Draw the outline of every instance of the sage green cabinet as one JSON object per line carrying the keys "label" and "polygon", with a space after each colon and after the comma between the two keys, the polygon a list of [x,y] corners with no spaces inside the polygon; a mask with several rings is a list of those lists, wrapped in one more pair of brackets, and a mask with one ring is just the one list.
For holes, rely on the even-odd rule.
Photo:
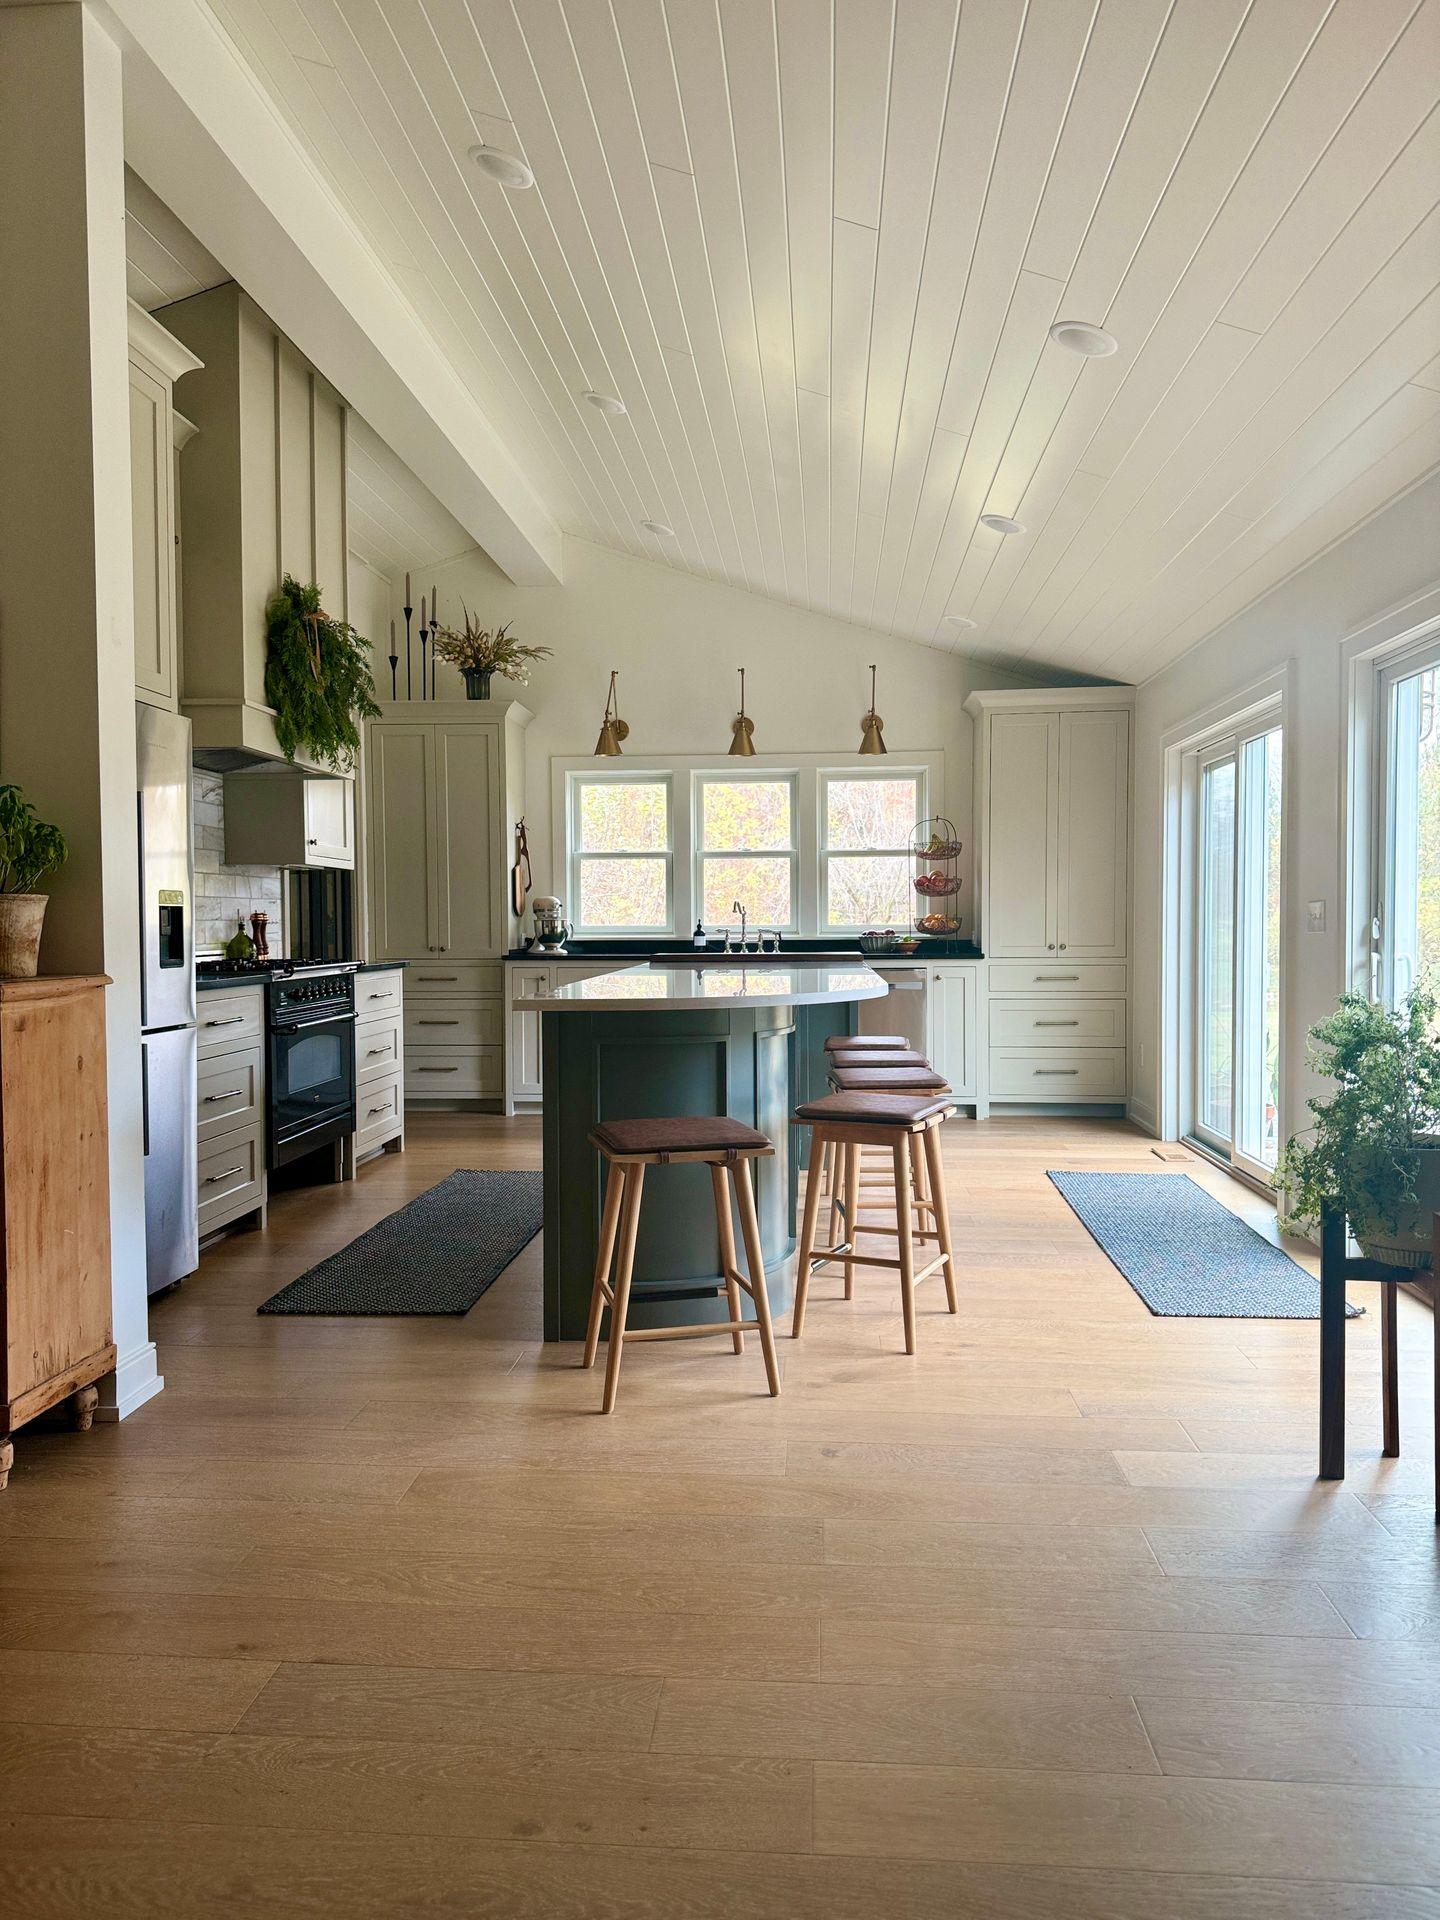
{"label": "sage green cabinet", "polygon": [[174,380],[199,367],[199,360],[143,309],[131,301],[128,313],[130,458],[135,676],[136,697],[147,704],[176,711],[179,691],[176,485],[178,450],[193,429],[173,408]]}

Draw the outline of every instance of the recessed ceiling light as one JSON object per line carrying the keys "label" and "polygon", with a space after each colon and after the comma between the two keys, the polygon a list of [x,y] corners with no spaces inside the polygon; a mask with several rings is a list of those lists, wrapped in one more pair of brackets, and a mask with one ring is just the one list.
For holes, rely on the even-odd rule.
{"label": "recessed ceiling light", "polygon": [[944,615],[945,623],[958,629],[965,630],[975,629],[978,624],[975,619],[962,615]]}
{"label": "recessed ceiling light", "polygon": [[617,416],[626,414],[627,410],[625,403],[618,396],[600,391],[587,391],[582,396],[585,401],[603,414]]}
{"label": "recessed ceiling light", "polygon": [[482,171],[508,189],[514,190],[531,188],[534,184],[533,170],[517,156],[481,143],[470,149],[470,156]]}
{"label": "recessed ceiling light", "polygon": [[1025,531],[1023,523],[1012,517],[996,513],[985,513],[980,516],[980,524],[1002,535],[1018,534]]}
{"label": "recessed ceiling light", "polygon": [[651,519],[646,519],[641,522],[642,529],[658,537],[667,538],[673,537],[673,528],[662,522]]}
{"label": "recessed ceiling light", "polygon": [[1057,344],[1083,357],[1104,357],[1116,352],[1119,344],[1115,337],[1099,327],[1090,323],[1072,320],[1060,320],[1049,328],[1049,338]]}

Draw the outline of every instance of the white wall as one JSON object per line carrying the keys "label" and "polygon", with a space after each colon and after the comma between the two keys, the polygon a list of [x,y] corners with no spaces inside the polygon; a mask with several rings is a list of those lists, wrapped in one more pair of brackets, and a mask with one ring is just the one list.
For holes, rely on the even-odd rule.
{"label": "white wall", "polygon": [[[1304,1100],[1312,1087],[1306,1064],[1308,1027],[1330,1009],[1345,984],[1344,876],[1341,793],[1346,721],[1341,644],[1373,619],[1434,585],[1440,558],[1440,476],[1433,476],[1139,688],[1136,711],[1133,1103],[1136,1117],[1147,1123],[1157,1112],[1159,1074],[1162,740],[1174,730],[1288,667],[1293,698],[1292,724],[1285,742],[1290,879],[1284,939],[1286,1080],[1281,1126],[1292,1132],[1304,1122]],[[1306,931],[1306,906],[1312,899],[1326,902],[1326,931]]]}
{"label": "white wall", "polygon": [[[442,621],[460,623],[460,600],[487,625],[511,621],[519,639],[553,647],[554,658],[537,666],[526,690],[494,683],[536,711],[526,738],[526,817],[537,891],[565,892],[551,868],[551,758],[591,754],[600,727],[610,669],[619,670],[619,706],[632,731],[626,753],[651,761],[673,755],[727,754],[738,696],[737,667],[747,668],[747,707],[755,722],[757,749],[769,753],[855,753],[869,699],[869,662],[879,664],[877,704],[890,753],[943,752],[945,794],[931,799],[954,819],[969,850],[973,729],[962,703],[975,688],[1026,686],[1035,682],[932,649],[566,537],[563,585],[516,587],[476,549],[411,582],[414,606],[437,585]],[[389,697],[388,626],[374,640],[377,689]],[[464,698],[460,674],[441,663],[436,681],[439,698]],[[402,580],[392,606],[401,634],[400,686],[404,686]],[[352,621],[366,632],[352,601]],[[968,877],[965,922],[970,925]]]}

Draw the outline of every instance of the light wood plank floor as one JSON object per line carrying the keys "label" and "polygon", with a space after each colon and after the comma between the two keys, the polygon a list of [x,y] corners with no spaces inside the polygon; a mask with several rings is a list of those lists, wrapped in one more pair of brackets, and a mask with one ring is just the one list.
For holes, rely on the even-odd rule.
{"label": "light wood plank floor", "polygon": [[[0,1516],[0,1911],[24,1920],[79,1916],[469,1916],[622,1920],[1419,1920],[1440,1915],[1440,1594],[1430,1480],[1429,1311],[1402,1298],[1404,1459],[1381,1462],[1376,1313],[1351,1325],[1351,1475],[1344,1487],[1315,1484],[1316,1324],[1153,1320],[1045,1180],[1047,1166],[1160,1170],[1148,1141],[1121,1124],[1011,1120],[951,1125],[943,1143],[961,1263],[961,1315],[946,1317],[938,1280],[922,1288],[918,1355],[904,1357],[894,1278],[863,1271],[851,1306],[828,1274],[816,1279],[804,1341],[782,1339],[783,1397],[768,1399],[756,1343],[736,1358],[723,1341],[637,1346],[626,1358],[617,1413],[599,1418],[600,1378],[540,1341],[538,1241],[463,1322],[261,1320],[260,1299],[456,1166],[537,1165],[537,1123],[451,1117],[413,1122],[407,1153],[370,1163],[354,1186],[279,1197],[267,1232],[228,1240],[153,1315],[167,1391],[122,1428],[22,1433]],[[1198,1161],[1195,1177],[1258,1222],[1262,1204]]]}

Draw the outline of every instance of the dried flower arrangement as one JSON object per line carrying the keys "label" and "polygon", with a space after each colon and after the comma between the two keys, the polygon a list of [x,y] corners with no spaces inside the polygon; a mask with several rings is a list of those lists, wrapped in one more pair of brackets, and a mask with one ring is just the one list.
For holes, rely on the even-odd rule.
{"label": "dried flower arrangement", "polygon": [[528,683],[530,663],[552,656],[549,647],[522,644],[511,634],[508,623],[492,631],[481,627],[475,617],[470,615],[462,602],[463,627],[441,627],[433,642],[435,656],[453,665],[466,675],[499,673],[503,678],[522,685]]}

